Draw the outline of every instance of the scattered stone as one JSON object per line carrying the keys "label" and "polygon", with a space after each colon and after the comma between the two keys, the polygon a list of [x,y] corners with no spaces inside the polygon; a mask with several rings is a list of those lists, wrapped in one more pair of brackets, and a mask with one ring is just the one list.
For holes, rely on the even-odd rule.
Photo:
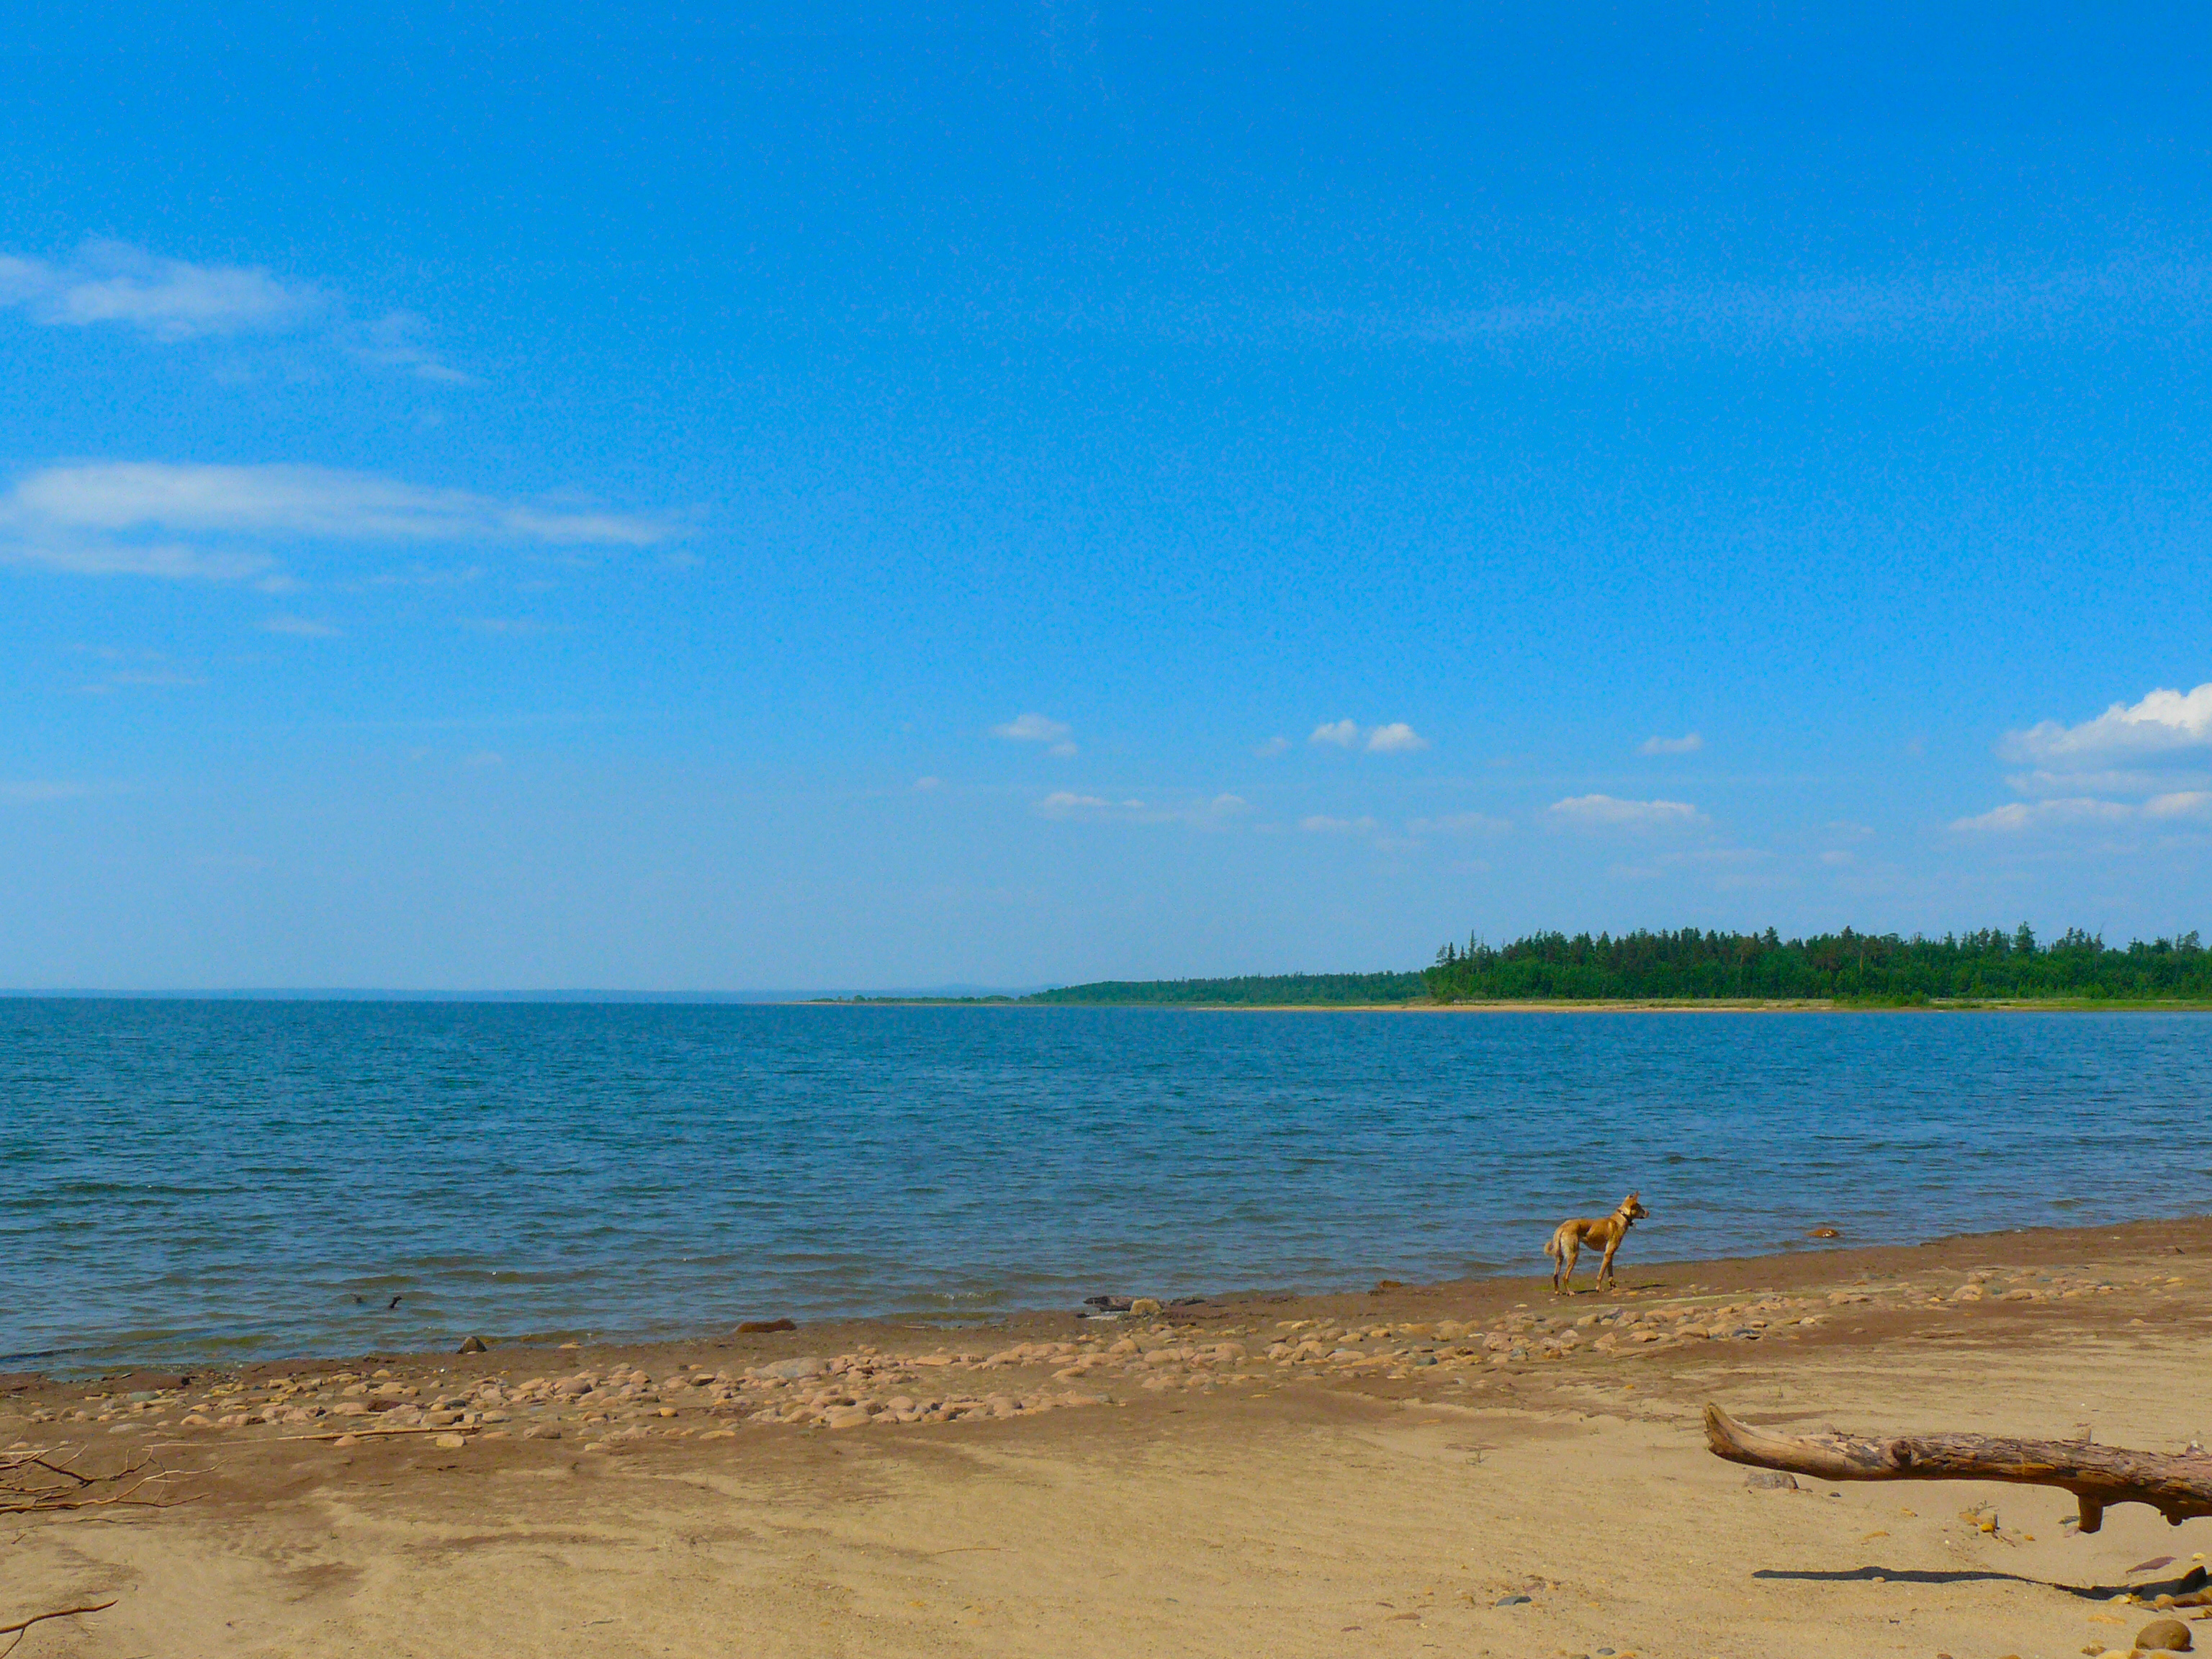
{"label": "scattered stone", "polygon": [[828,1368],[826,1362],[817,1357],[807,1356],[774,1363],[761,1368],[761,1375],[781,1381],[796,1381],[821,1376]]}
{"label": "scattered stone", "polygon": [[1801,1489],[1794,1476],[1784,1472],[1763,1469],[1755,1469],[1747,1473],[1745,1480],[1746,1487],[1756,1490],[1781,1490],[1796,1491]]}
{"label": "scattered stone", "polygon": [[1493,1607],[1499,1607],[1531,1604],[1533,1598],[1524,1594],[1511,1594],[1501,1597],[1493,1603]]}
{"label": "scattered stone", "polygon": [[463,1434],[449,1432],[434,1436],[433,1444],[442,1449],[458,1449],[466,1446],[466,1438]]}
{"label": "scattered stone", "polygon": [[488,1352],[489,1346],[481,1336],[472,1334],[465,1340],[457,1351],[461,1355],[471,1355]]}
{"label": "scattered stone", "polygon": [[1122,1313],[1131,1311],[1132,1299],[1128,1297],[1107,1294],[1098,1294],[1084,1298],[1084,1305],[1104,1312]]}
{"label": "scattered stone", "polygon": [[1158,1315],[1164,1311],[1163,1304],[1158,1299],[1151,1297],[1138,1297],[1130,1303],[1127,1311],[1135,1316]]}
{"label": "scattered stone", "polygon": [[1379,1295],[1403,1289],[1405,1282],[1386,1278],[1378,1279],[1370,1294]]}
{"label": "scattered stone", "polygon": [[773,1320],[756,1320],[742,1322],[735,1328],[738,1334],[751,1334],[793,1332],[798,1329],[797,1324],[788,1317],[781,1317]]}
{"label": "scattered stone", "polygon": [[2152,1621],[2138,1632],[2134,1645],[2137,1651],[2161,1652],[2165,1651],[2185,1652],[2192,1650],[2192,1636],[2188,1626],[2179,1619],[2166,1618]]}

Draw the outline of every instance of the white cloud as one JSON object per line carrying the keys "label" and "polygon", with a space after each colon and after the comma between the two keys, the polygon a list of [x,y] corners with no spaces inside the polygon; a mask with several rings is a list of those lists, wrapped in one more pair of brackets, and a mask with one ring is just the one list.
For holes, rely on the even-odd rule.
{"label": "white cloud", "polygon": [[1394,722],[1376,727],[1370,733],[1365,746],[1368,751],[1380,753],[1402,753],[1418,751],[1430,747],[1429,742],[1417,734],[1410,726],[1403,722]]}
{"label": "white cloud", "polygon": [[2008,775],[2004,781],[2017,793],[2032,797],[2100,795],[2147,795],[2188,779],[2191,775],[2177,775],[2142,769],[2114,769],[2064,772],[2039,769],[2032,772]]}
{"label": "white cloud", "polygon": [[1246,803],[1235,794],[1221,793],[1209,799],[1164,803],[1137,799],[1114,799],[1061,789],[1043,796],[1034,807],[1038,815],[1054,819],[1149,824],[1182,823],[1202,829],[1220,827],[1231,818],[1249,810]]}
{"label": "white cloud", "polygon": [[1644,829],[1686,826],[1703,821],[1703,815],[1690,804],[1661,799],[1642,800],[1623,799],[1600,793],[1556,801],[1548,810],[1555,819],[1584,827],[1610,827]]}
{"label": "white cloud", "polygon": [[1435,817],[1417,817],[1407,822],[1407,832],[1413,836],[1457,836],[1503,833],[1512,828],[1510,820],[1475,811]]}
{"label": "white cloud", "polygon": [[364,541],[440,541],[526,540],[559,544],[650,546],[676,533],[666,522],[597,512],[550,509],[456,489],[420,487],[372,474],[301,465],[223,465],[108,461],[47,468],[21,478],[0,505],[0,523],[29,523],[103,533],[156,528],[170,532],[301,536]]}
{"label": "white cloud", "polygon": [[2048,827],[2110,823],[2124,821],[2134,816],[2134,809],[2127,805],[2087,798],[2071,798],[2003,805],[1982,814],[1957,820],[1951,826],[1955,831],[2012,833]]}
{"label": "white cloud", "polygon": [[1656,735],[1650,736],[1638,745],[1637,751],[1639,755],[1649,757],[1688,754],[1700,751],[1704,745],[1701,735],[1694,731],[1678,738],[1670,738]]}
{"label": "white cloud", "polygon": [[1303,832],[1321,834],[1355,834],[1371,833],[1379,827],[1377,819],[1364,816],[1351,819],[1315,814],[1301,819],[1297,826]]}
{"label": "white cloud", "polygon": [[1036,713],[1024,713],[1010,721],[990,728],[992,736],[1012,741],[1045,744],[1048,754],[1060,757],[1071,757],[1078,752],[1077,746],[1070,740],[1071,726]]}
{"label": "white cloud", "polygon": [[311,618],[281,614],[264,617],[258,624],[262,630],[270,633],[298,637],[326,638],[340,636],[342,630],[330,623]]}
{"label": "white cloud", "polygon": [[[1348,719],[1322,724],[1316,727],[1307,741],[1313,745],[1331,745],[1348,749],[1363,744],[1368,751],[1380,753],[1406,753],[1427,749],[1431,744],[1405,722],[1392,722],[1365,731],[1356,722]],[[1270,753],[1280,751],[1272,747],[1257,752]]]}
{"label": "white cloud", "polygon": [[2212,816],[2212,791],[2193,790],[2165,793],[2154,797],[2143,804],[2142,810],[2145,816],[2151,818],[2200,817]]}
{"label": "white cloud", "polygon": [[306,283],[288,281],[259,266],[204,264],[158,256],[124,242],[95,240],[61,261],[0,254],[0,307],[19,309],[35,324],[48,327],[125,328],[145,339],[169,343],[247,337],[304,336],[367,367],[398,371],[433,383],[473,384],[472,378],[447,366],[417,340],[423,319],[409,311],[392,311],[368,322],[351,318],[341,296]]}
{"label": "white cloud", "polygon": [[1042,816],[1058,818],[1098,817],[1118,811],[1143,811],[1143,802],[1132,800],[1117,803],[1101,797],[1067,791],[1055,791],[1045,796],[1037,803],[1036,810]]}
{"label": "white cloud", "polygon": [[420,380],[450,385],[477,385],[476,379],[443,363],[416,338],[425,320],[411,312],[394,311],[372,323],[346,325],[336,333],[335,341],[347,355],[368,366],[403,371]]}
{"label": "white cloud", "polygon": [[294,331],[319,319],[329,310],[329,297],[307,286],[285,283],[261,267],[196,264],[155,256],[121,242],[95,240],[63,263],[0,255],[0,304],[21,307],[35,322],[50,326],[121,325],[157,340],[180,341],[213,336]]}
{"label": "white cloud", "polygon": [[1253,754],[1259,758],[1270,758],[1284,753],[1291,746],[1289,738],[1277,734],[1253,749]]}
{"label": "white cloud", "polygon": [[645,547],[676,536],[678,529],[667,520],[493,498],[459,489],[421,487],[373,474],[301,465],[221,465],[144,462],[98,462],[48,467],[24,475],[0,498],[0,558],[82,574],[126,574],[233,580],[270,573],[275,562],[258,544],[281,538],[356,543],[532,543],[549,545]]}
{"label": "white cloud", "polygon": [[912,787],[913,790],[918,793],[935,792],[942,787],[942,780],[933,775],[925,775],[915,780]]}
{"label": "white cloud", "polygon": [[2097,718],[2070,727],[2049,720],[2026,730],[2008,734],[1999,749],[2003,757],[2073,770],[2085,762],[2090,763],[2212,746],[2212,684],[2205,684],[2186,693],[2173,690],[2154,690],[2133,706],[2115,702]]}

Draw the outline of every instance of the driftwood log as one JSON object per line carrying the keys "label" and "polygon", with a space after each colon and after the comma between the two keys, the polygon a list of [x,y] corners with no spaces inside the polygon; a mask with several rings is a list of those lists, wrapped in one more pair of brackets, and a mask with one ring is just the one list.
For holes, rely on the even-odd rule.
{"label": "driftwood log", "polygon": [[2079,1504],[2081,1532],[2099,1531],[2106,1507],[2138,1502],[2157,1509],[2172,1524],[2212,1514],[2212,1456],[2201,1452],[2166,1455],[2103,1446],[2087,1441],[2038,1441],[1959,1434],[1871,1437],[1829,1433],[1813,1436],[1781,1435],[1750,1429],[1709,1403],[1704,1415],[1710,1448],[1716,1455],[1730,1462],[1832,1480],[1967,1480],[2060,1487],[2074,1494]]}

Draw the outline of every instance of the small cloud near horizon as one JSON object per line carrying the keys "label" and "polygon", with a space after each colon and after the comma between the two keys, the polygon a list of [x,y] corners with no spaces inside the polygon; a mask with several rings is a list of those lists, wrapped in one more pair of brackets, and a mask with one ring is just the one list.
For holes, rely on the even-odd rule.
{"label": "small cloud near horizon", "polygon": [[1071,740],[1072,726],[1036,713],[1023,713],[1012,720],[990,728],[991,735],[1004,740],[1044,744],[1048,754],[1059,757],[1072,757],[1079,752],[1077,745]]}
{"label": "small cloud near horizon", "polygon": [[1426,749],[1431,745],[1406,722],[1390,722],[1364,732],[1356,721],[1346,719],[1317,726],[1309,737],[1308,744],[1350,749],[1358,746],[1371,753],[1407,753]]}
{"label": "small cloud near horizon", "polygon": [[1556,801],[1547,810],[1555,820],[1588,828],[1655,829],[1686,826],[1705,821],[1703,815],[1691,804],[1660,799],[1623,799],[1598,793]]}
{"label": "small cloud near horizon", "polygon": [[1692,732],[1678,738],[1671,738],[1656,735],[1648,737],[1638,746],[1637,754],[1646,757],[1680,755],[1698,752],[1705,745],[1699,732]]}
{"label": "small cloud near horizon", "polygon": [[2071,769],[2054,763],[2107,761],[2118,757],[2137,757],[2212,746],[2212,682],[2186,692],[2168,689],[2154,690],[2132,706],[2115,702],[2096,718],[2069,726],[2048,720],[2026,730],[2008,733],[1998,747],[2002,758],[2034,763],[2050,770]]}
{"label": "small cloud near horizon", "polygon": [[1291,745],[1286,736],[1276,735],[1254,748],[1252,751],[1255,757],[1260,758],[1271,758],[1282,754],[1289,750]]}
{"label": "small cloud near horizon", "polygon": [[325,638],[340,636],[342,630],[331,623],[310,618],[285,615],[264,617],[258,624],[263,631],[290,636]]}
{"label": "small cloud near horizon", "polygon": [[1407,753],[1425,750],[1431,746],[1429,741],[1418,734],[1406,722],[1393,722],[1375,728],[1369,736],[1364,748],[1370,753]]}

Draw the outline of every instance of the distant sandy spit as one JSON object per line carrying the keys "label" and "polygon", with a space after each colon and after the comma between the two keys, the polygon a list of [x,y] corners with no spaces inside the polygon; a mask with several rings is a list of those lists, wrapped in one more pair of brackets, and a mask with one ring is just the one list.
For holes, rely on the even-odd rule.
{"label": "distant sandy spit", "polygon": [[31,1625],[18,1656],[606,1655],[1465,1654],[1752,1659],[1752,1656],[2057,1656],[2124,1649],[2212,1540],[2212,1522],[2170,1528],[2147,1510],[2116,1509],[2097,1535],[2076,1536],[2063,1492],[1971,1484],[1760,1487],[1705,1449],[1698,1413],[1711,1400],[1748,1423],[1896,1431],[1965,1429],[2173,1450],[2212,1429],[2212,1218],[1731,1261],[1625,1267],[1618,1292],[1553,1298],[1536,1279],[1471,1281],[1318,1298],[1232,1297],[1105,1320],[1034,1314],[984,1330],[857,1322],[659,1345],[306,1361],[217,1374],[137,1374],[90,1385],[0,1378],[1,1627],[51,1611],[111,1605]]}
{"label": "distant sandy spit", "polygon": [[1631,1012],[1711,1013],[1771,1012],[1821,1012],[1897,1017],[1948,1012],[2212,1012],[2212,1002],[2071,999],[1936,1001],[1910,1006],[1840,1001],[1826,999],[1774,1000],[1666,999],[1304,1004],[980,1002],[929,999],[872,999],[810,1001],[783,1006],[884,1008],[908,1007],[988,1007],[1021,1012],[1054,1009],[1175,1011],[1206,1013],[1285,1012],[1322,1014],[1372,1012],[1420,1014],[1544,1012],[1597,1014]]}

